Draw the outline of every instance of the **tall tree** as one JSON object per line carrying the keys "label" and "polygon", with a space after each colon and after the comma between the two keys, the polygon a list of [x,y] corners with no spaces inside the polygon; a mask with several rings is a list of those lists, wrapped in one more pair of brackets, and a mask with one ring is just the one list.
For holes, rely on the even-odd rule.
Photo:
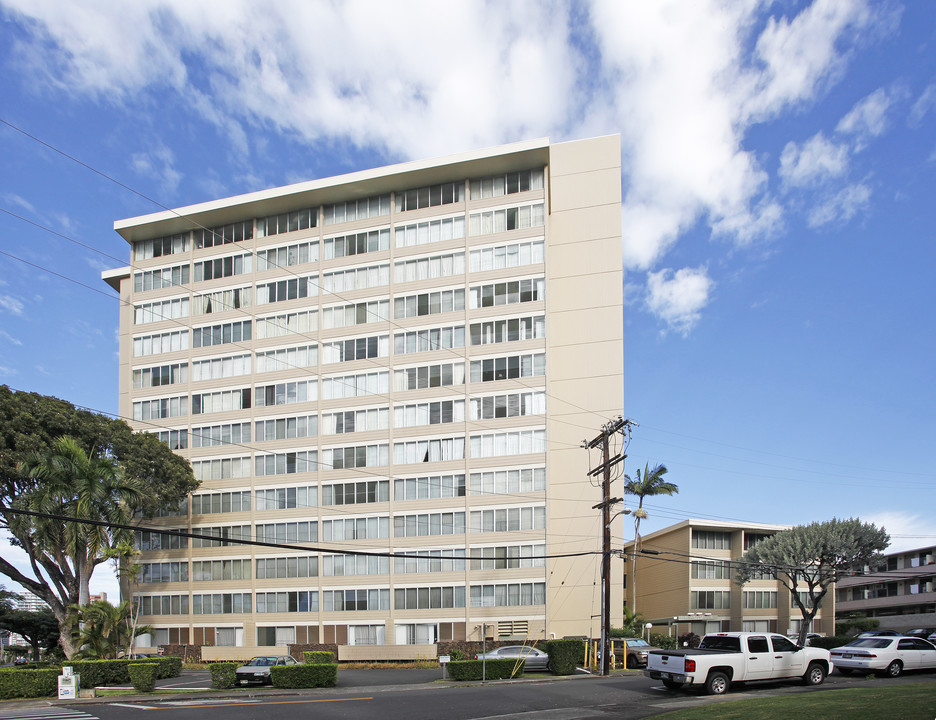
{"label": "tall tree", "polygon": [[[128,545],[127,540],[102,529],[88,533],[87,526],[28,517],[13,511],[59,507],[56,514],[113,522],[124,506],[124,520],[134,510],[150,516],[160,509],[176,507],[197,485],[188,462],[175,454],[152,433],[134,433],[126,423],[83,410],[61,400],[32,393],[17,392],[0,385],[0,528],[10,531],[12,544],[22,547],[30,558],[30,571],[24,571],[0,556],[0,572],[37,595],[49,605],[62,627],[62,646],[69,658],[74,651],[68,608],[77,604],[88,604],[88,581],[95,566]],[[72,437],[71,464],[63,458],[52,462],[53,446],[65,435]],[[81,474],[83,485],[70,485],[63,474],[68,467]],[[78,545],[82,536],[98,554],[81,554]],[[123,489],[135,486],[138,491],[124,494]],[[100,487],[90,478],[99,472]],[[83,452],[84,460],[75,451],[75,446]],[[70,497],[65,489],[76,490]]]}
{"label": "tall tree", "polygon": [[643,475],[638,467],[635,478],[626,477],[625,493],[639,498],[638,509],[634,511],[635,525],[635,539],[634,552],[632,559],[631,587],[632,591],[632,610],[636,613],[637,581],[637,561],[641,546],[639,529],[641,521],[649,515],[643,508],[644,498],[659,495],[672,495],[678,493],[678,486],[663,479],[668,471],[665,465],[659,464],[652,469],[646,463]]}
{"label": "tall tree", "polygon": [[78,609],[78,614],[83,626],[80,634],[81,656],[91,659],[114,659],[122,650],[130,648],[132,638],[151,631],[148,626],[135,626],[133,622],[131,601],[125,601],[115,606],[106,601],[98,600]]}
{"label": "tall tree", "polygon": [[0,615],[0,628],[23,637],[33,650],[33,659],[39,661],[41,649],[51,649],[58,643],[60,635],[60,628],[57,619],[49,609],[43,609],[35,612],[15,610]]}
{"label": "tall tree", "polygon": [[832,584],[858,567],[872,565],[880,560],[880,553],[888,546],[890,539],[884,528],[878,528],[870,523],[863,523],[858,519],[839,520],[834,518],[826,522],[816,522],[779,532],[762,540],[745,552],[735,566],[735,582],[742,586],[755,577],[771,577],[782,583],[789,591],[803,618],[798,643],[803,645],[810,626]]}

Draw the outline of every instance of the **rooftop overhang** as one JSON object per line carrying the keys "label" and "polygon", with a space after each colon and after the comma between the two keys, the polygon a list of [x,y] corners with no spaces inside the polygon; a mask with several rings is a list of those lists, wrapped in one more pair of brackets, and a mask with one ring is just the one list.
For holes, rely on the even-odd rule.
{"label": "rooftop overhang", "polygon": [[197,227],[213,227],[253,217],[264,217],[293,210],[384,194],[391,191],[436,184],[466,177],[477,177],[547,165],[549,156],[549,139],[543,138],[438,158],[415,161],[275,188],[116,221],[113,228],[128,242],[181,233]]}

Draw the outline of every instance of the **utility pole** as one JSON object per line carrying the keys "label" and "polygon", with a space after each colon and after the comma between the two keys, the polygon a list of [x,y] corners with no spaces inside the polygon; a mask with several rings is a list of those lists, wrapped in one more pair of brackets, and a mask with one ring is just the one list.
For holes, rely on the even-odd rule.
{"label": "utility pole", "polygon": [[592,440],[584,442],[583,447],[587,449],[602,447],[602,463],[588,472],[588,477],[602,476],[602,501],[592,507],[602,511],[602,578],[603,586],[601,598],[601,636],[600,640],[601,656],[600,675],[609,675],[608,638],[610,627],[611,587],[610,578],[611,536],[611,506],[622,501],[622,498],[612,498],[610,491],[612,468],[625,460],[626,456],[623,452],[610,457],[610,447],[609,438],[616,433],[629,432],[631,421],[620,417],[602,426],[601,433]]}

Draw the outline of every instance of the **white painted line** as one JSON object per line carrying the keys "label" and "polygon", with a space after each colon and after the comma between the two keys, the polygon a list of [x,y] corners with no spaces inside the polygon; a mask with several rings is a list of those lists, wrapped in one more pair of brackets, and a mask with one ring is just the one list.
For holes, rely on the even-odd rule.
{"label": "white painted line", "polygon": [[137,704],[113,703],[109,703],[110,706],[114,706],[130,708],[143,710],[158,709],[158,706],[149,706]]}

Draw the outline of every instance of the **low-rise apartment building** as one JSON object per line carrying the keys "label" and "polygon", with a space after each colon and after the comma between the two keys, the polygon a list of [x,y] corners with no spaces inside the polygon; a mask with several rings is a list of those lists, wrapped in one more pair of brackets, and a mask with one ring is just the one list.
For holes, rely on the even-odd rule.
{"label": "low-rise apartment building", "polygon": [[[773,578],[753,579],[742,588],[735,583],[732,563],[740,558],[745,551],[764,538],[791,526],[756,523],[733,523],[717,521],[689,519],[641,537],[641,551],[636,560],[636,602],[634,602],[634,541],[624,544],[626,605],[638,612],[654,625],[652,632],[675,635],[692,632],[700,636],[711,632],[742,631],[798,633],[802,622],[801,614],[784,585]],[[834,634],[834,600],[830,590],[809,631]]]}
{"label": "low-rise apartment building", "polygon": [[903,631],[917,627],[936,627],[936,545],[912,550],[885,554],[882,562],[874,567],[866,567],[856,571],[854,575],[838,581],[836,594],[836,607],[840,616],[854,612],[880,619],[880,628]]}

